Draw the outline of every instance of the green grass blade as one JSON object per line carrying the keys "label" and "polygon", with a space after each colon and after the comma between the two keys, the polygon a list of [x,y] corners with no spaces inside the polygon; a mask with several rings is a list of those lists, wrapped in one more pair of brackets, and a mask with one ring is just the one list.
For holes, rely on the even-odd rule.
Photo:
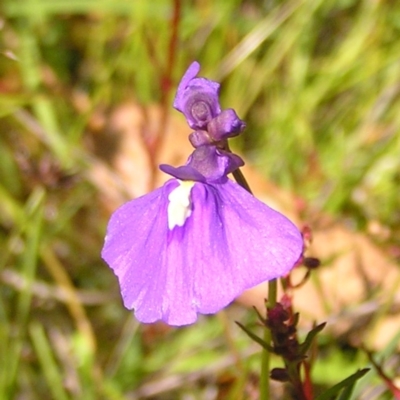
{"label": "green grass blade", "polygon": [[46,381],[53,398],[56,400],[68,400],[69,397],[63,386],[63,379],[53,355],[53,351],[42,326],[36,322],[35,322],[30,325],[29,330],[33,345]]}

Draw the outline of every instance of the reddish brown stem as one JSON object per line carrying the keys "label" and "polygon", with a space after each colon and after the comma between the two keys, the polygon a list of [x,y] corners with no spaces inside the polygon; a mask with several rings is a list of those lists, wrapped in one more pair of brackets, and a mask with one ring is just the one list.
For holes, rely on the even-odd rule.
{"label": "reddish brown stem", "polygon": [[378,374],[384,382],[394,397],[393,398],[397,400],[400,400],[400,388],[399,388],[394,384],[393,380],[389,378],[389,377],[383,370],[382,366],[375,361],[371,352],[365,349],[364,349],[367,355],[369,360],[376,370]]}
{"label": "reddish brown stem", "polygon": [[304,371],[303,391],[307,400],[311,400],[314,398],[313,393],[313,388],[311,376],[311,364],[307,361],[303,361],[302,363]]}
{"label": "reddish brown stem", "polygon": [[150,156],[152,172],[151,189],[153,189],[155,185],[157,166],[157,156],[161,148],[167,126],[170,109],[170,106],[168,102],[173,80],[172,76],[176,58],[179,27],[179,25],[181,14],[181,0],[172,0],[173,4],[173,13],[171,21],[171,36],[169,42],[167,58],[167,64],[165,69],[161,75],[160,81],[161,97],[161,113],[158,128],[151,146],[150,152]]}

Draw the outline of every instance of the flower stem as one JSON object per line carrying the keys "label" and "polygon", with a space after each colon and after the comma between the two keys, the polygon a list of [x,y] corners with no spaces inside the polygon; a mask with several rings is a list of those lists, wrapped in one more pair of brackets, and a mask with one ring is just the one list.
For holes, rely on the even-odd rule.
{"label": "flower stem", "polygon": [[275,279],[273,279],[268,282],[268,290],[269,288],[268,295],[268,300],[267,304],[269,308],[274,308],[277,302],[277,280]]}
{"label": "flower stem", "polygon": [[[269,378],[271,353],[267,350],[263,348],[261,358],[261,365],[260,388],[260,400],[270,400],[271,397],[270,392]],[[268,282],[268,299],[266,303],[267,308],[271,308],[276,305],[277,297],[277,280],[273,279]],[[264,331],[264,341],[269,344],[271,343],[271,331],[266,327]]]}
{"label": "flower stem", "polygon": [[[260,400],[271,400],[269,379],[270,367],[270,361],[271,353],[267,350],[263,348],[261,356],[261,365],[260,388]],[[272,308],[276,305],[277,299],[277,279],[273,279],[268,282],[268,299],[266,303],[266,308]],[[237,183],[250,193],[253,194],[243,174],[239,168],[232,173]],[[264,341],[269,344],[271,344],[271,331],[265,326],[264,335]],[[230,151],[228,144],[226,144],[226,150]]]}
{"label": "flower stem", "polygon": [[243,174],[239,168],[232,172],[232,173],[237,183],[250,193],[252,194],[252,192]]}
{"label": "flower stem", "polygon": [[[245,177],[240,169],[241,168],[238,168],[232,172],[232,174],[234,178],[237,183],[251,194],[253,194],[249,185]],[[233,153],[230,149],[228,141],[225,141],[222,148],[226,151],[230,153]]]}

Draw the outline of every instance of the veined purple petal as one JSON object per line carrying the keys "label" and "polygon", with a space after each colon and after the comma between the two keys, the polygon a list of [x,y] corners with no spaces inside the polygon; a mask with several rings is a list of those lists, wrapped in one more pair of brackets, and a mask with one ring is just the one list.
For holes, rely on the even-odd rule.
{"label": "veined purple petal", "polygon": [[[118,278],[125,307],[129,309],[135,309],[135,314],[138,320],[148,323],[163,319],[169,305],[167,288],[168,276],[174,273],[176,267],[169,265],[167,253],[168,245],[168,196],[179,185],[179,181],[172,179],[159,189],[123,205],[113,213],[109,222],[104,246],[102,250],[102,257],[113,270]],[[177,283],[176,290],[181,290]]]}
{"label": "veined purple petal", "polygon": [[118,277],[125,306],[129,309],[135,309],[135,315],[141,322],[152,322],[162,320],[171,325],[181,326],[195,322],[198,313],[208,314],[216,312],[227,305],[246,289],[264,281],[283,276],[289,272],[301,255],[303,243],[300,232],[288,219],[259,201],[235,183],[229,180],[222,184],[186,183],[193,186],[189,188],[190,211],[182,225],[169,230],[168,217],[169,196],[183,184],[173,178],[161,188],[149,194],[124,205],[113,214],[109,224],[102,256]]}
{"label": "veined purple petal", "polygon": [[194,61],[188,68],[181,80],[177,89],[177,93],[174,102],[173,106],[178,109],[179,109],[179,103],[185,91],[191,80],[195,78],[199,72],[201,67],[200,68],[200,64],[196,61]]}
{"label": "veined purple petal", "polygon": [[159,167],[161,171],[162,171],[178,179],[183,180],[190,180],[202,182],[206,182],[206,177],[204,176],[194,168],[188,165],[176,167],[166,164],[161,164]]}
{"label": "veined purple petal", "polygon": [[[229,180],[223,184],[195,185],[192,191],[192,198],[194,209],[192,218],[188,220],[187,229],[191,233],[185,237],[185,246],[194,250],[192,256],[199,264],[194,270],[194,290],[198,311],[205,314],[216,312],[228,304],[245,290],[265,281],[286,275],[293,267],[300,257],[303,249],[303,241],[299,230],[285,217],[258,200],[234,182]],[[198,237],[203,238],[200,244]]]}

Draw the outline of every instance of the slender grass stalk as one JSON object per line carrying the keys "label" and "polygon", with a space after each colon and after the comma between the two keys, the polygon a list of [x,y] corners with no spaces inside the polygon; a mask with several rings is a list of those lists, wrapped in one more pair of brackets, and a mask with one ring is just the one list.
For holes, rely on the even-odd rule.
{"label": "slender grass stalk", "polygon": [[48,271],[53,277],[55,281],[63,290],[67,298],[66,305],[75,321],[78,330],[81,334],[84,339],[85,337],[86,344],[91,353],[94,353],[97,346],[94,332],[85,310],[80,301],[75,288],[70,278],[66,272],[64,267],[52,249],[48,246],[42,246],[40,253],[42,259]]}
{"label": "slender grass stalk", "polygon": [[72,160],[68,150],[68,144],[62,136],[60,127],[57,120],[57,115],[52,101],[50,97],[41,92],[41,85],[43,85],[40,67],[41,63],[41,57],[39,48],[31,20],[25,19],[20,21],[19,26],[19,33],[21,42],[20,51],[20,55],[21,62],[19,63],[22,80],[27,90],[35,95],[32,105],[33,112],[40,125],[43,127],[46,142],[49,147],[54,153],[59,161],[65,166],[69,166]]}
{"label": "slender grass stalk", "polygon": [[37,256],[43,231],[44,191],[38,189],[32,193],[26,204],[26,213],[25,218],[30,220],[30,224],[27,225],[25,236],[26,249],[21,258],[20,264],[21,272],[25,278],[28,286],[19,294],[16,306],[16,315],[15,324],[18,328],[14,336],[8,339],[9,343],[7,344],[9,349],[7,357],[8,361],[7,369],[5,372],[5,379],[6,383],[4,388],[7,394],[7,398],[13,398],[18,391],[19,372],[22,362],[22,357],[24,345],[26,338],[26,332],[30,314],[32,295],[32,285],[36,273],[37,265]]}
{"label": "slender grass stalk", "polygon": [[48,340],[43,326],[36,322],[32,322],[29,331],[37,357],[47,383],[50,392],[55,400],[68,400],[68,394],[64,388],[62,374],[58,365],[57,364],[53,354],[51,345]]}

